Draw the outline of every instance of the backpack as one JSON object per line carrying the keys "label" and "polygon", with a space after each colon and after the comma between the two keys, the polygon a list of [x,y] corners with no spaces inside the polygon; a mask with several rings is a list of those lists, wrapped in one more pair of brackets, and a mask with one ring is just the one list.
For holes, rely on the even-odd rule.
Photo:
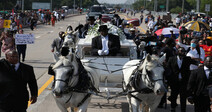
{"label": "backpack", "polygon": [[[198,45],[196,48],[198,55],[199,53],[199,57],[200,59],[200,54],[201,56],[200,51],[200,47]],[[189,47],[186,52],[188,53],[190,51],[191,47]]]}

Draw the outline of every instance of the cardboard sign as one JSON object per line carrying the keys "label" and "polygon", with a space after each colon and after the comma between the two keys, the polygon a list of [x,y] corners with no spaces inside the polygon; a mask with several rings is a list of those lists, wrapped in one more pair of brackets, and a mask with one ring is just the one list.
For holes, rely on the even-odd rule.
{"label": "cardboard sign", "polygon": [[34,34],[16,34],[15,37],[15,44],[17,45],[30,44],[34,44]]}
{"label": "cardboard sign", "polygon": [[6,28],[10,28],[11,20],[4,20],[4,22],[3,27]]}

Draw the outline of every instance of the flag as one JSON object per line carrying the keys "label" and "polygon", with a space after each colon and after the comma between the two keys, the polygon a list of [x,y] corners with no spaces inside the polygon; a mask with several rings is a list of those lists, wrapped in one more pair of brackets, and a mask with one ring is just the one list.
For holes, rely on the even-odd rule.
{"label": "flag", "polygon": [[14,14],[14,9],[12,9],[12,17]]}
{"label": "flag", "polygon": [[6,28],[10,28],[11,20],[4,20],[4,22],[3,27]]}
{"label": "flag", "polygon": [[4,19],[0,19],[0,28],[3,28],[4,23]]}

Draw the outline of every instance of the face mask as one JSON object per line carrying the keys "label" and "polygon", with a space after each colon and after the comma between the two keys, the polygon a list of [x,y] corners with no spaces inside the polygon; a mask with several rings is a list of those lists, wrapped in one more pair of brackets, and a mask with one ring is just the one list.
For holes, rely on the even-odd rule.
{"label": "face mask", "polygon": [[191,45],[189,45],[193,48],[197,47],[196,46],[196,44],[195,43],[191,43]]}

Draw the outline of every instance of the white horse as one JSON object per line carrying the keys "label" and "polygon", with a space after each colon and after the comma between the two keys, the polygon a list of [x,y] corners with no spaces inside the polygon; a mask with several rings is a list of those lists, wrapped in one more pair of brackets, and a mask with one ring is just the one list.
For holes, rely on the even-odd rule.
{"label": "white horse", "polygon": [[163,74],[164,70],[162,66],[162,63],[165,59],[165,55],[160,58],[156,56],[151,56],[148,54],[143,62],[140,62],[140,60],[132,60],[128,62],[123,66],[123,70],[124,80],[123,87],[125,91],[130,91],[127,96],[127,99],[129,103],[129,106],[130,112],[140,112],[138,111],[144,112],[148,111],[151,112],[155,112],[156,109],[164,93],[167,91],[164,85],[163,80]]}
{"label": "white horse", "polygon": [[[75,108],[75,111],[80,112],[86,112],[87,108],[88,105],[91,99],[91,92],[97,92],[99,87],[99,78],[98,71],[94,69],[92,69],[86,66],[86,67],[83,66],[79,58],[78,59],[76,55],[73,51],[72,52],[74,43],[69,39],[65,39],[61,53],[62,56],[60,58],[57,62],[53,67],[53,69],[55,73],[55,86],[53,90],[53,95],[59,108],[62,112],[67,112],[67,107]],[[91,66],[95,66],[93,65],[88,65]]]}

